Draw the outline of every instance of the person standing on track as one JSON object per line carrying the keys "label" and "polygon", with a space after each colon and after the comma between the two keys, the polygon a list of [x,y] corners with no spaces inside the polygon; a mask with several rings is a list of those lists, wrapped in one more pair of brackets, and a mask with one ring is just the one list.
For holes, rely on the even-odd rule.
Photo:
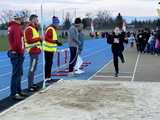
{"label": "person standing on track", "polygon": [[80,45],[78,47],[78,56],[76,64],[74,68],[75,72],[75,74],[81,74],[85,72],[81,70],[80,69],[80,68],[83,63],[83,61],[80,55],[81,55],[83,49],[84,41],[84,37],[83,28],[83,24],[81,23],[78,28],[78,32],[79,32],[78,38],[80,42]]}
{"label": "person standing on track", "polygon": [[126,33],[122,32],[121,31],[117,26],[114,30],[113,34],[111,35],[110,39],[107,40],[109,44],[112,44],[113,61],[114,62],[115,72],[115,77],[118,77],[119,71],[118,61],[118,57],[120,57],[120,58],[123,64],[124,63],[125,63],[124,57],[123,55],[124,47],[123,43],[125,42],[127,43],[129,42],[125,40],[125,34]]}
{"label": "person standing on track", "polygon": [[78,28],[79,26],[82,22],[80,18],[76,18],[74,24],[70,27],[69,32],[69,39],[68,39],[70,51],[70,55],[69,68],[69,75],[73,75],[74,73],[74,67],[76,63],[78,55],[78,48],[80,45],[80,43],[78,35],[79,35]]}
{"label": "person standing on track", "polygon": [[20,13],[16,13],[14,16],[14,20],[10,22],[9,21],[8,34],[9,47],[8,56],[10,59],[12,65],[12,69],[11,86],[11,96],[12,98],[17,100],[21,100],[25,99],[26,96],[29,96],[26,93],[22,92],[21,87],[21,80],[23,73],[23,68],[24,54],[24,50],[23,33],[21,27],[21,15]]}
{"label": "person standing on track", "polygon": [[43,44],[44,48],[42,49],[44,49],[45,59],[45,78],[46,82],[52,81],[53,82],[57,82],[57,80],[51,79],[51,75],[52,65],[54,53],[56,52],[57,48],[57,46],[61,46],[63,44],[59,42],[58,42],[57,38],[57,34],[56,30],[58,26],[60,21],[59,21],[58,17],[54,16],[53,16],[52,20],[52,24],[48,26],[45,32],[45,40]]}
{"label": "person standing on track", "polygon": [[34,84],[34,77],[35,71],[37,67],[39,56],[39,55],[41,52],[41,39],[40,35],[38,31],[38,16],[34,14],[32,14],[29,19],[30,21],[30,23],[29,24],[25,30],[24,34],[25,40],[25,45],[26,49],[30,56],[30,66],[28,74],[28,91],[33,92],[37,90],[38,88],[38,86]]}

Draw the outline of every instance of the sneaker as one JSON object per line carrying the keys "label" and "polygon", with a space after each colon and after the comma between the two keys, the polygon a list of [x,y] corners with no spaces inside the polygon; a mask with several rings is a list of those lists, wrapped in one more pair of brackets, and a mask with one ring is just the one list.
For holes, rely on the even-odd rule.
{"label": "sneaker", "polygon": [[121,61],[124,65],[125,61],[123,58]]}
{"label": "sneaker", "polygon": [[28,97],[30,95],[28,93],[24,92],[20,92],[19,95],[24,97]]}
{"label": "sneaker", "polygon": [[74,72],[70,72],[69,71],[68,76],[74,76]]}
{"label": "sneaker", "polygon": [[35,84],[31,87],[37,90],[41,89],[40,88],[40,86],[39,86]]}
{"label": "sneaker", "polygon": [[24,100],[25,98],[25,97],[20,95],[20,94],[17,93],[16,95],[10,97],[13,99],[16,100]]}
{"label": "sneaker", "polygon": [[115,77],[118,77],[118,73],[115,73]]}
{"label": "sneaker", "polygon": [[51,79],[52,82],[57,82],[61,79]]}
{"label": "sneaker", "polygon": [[75,70],[75,74],[81,74],[85,72],[81,70],[77,70],[76,72]]}
{"label": "sneaker", "polygon": [[49,79],[51,80],[46,80],[46,84],[47,83],[51,84],[59,81],[61,79]]}
{"label": "sneaker", "polygon": [[31,87],[27,90],[30,92],[36,92],[37,90],[35,88]]}

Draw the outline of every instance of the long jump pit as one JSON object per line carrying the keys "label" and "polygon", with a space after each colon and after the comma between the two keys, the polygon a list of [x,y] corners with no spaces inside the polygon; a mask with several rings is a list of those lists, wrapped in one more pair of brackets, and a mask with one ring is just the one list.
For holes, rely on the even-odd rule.
{"label": "long jump pit", "polygon": [[60,81],[57,83],[50,86],[46,89],[37,93],[13,106],[7,110],[1,113],[0,120],[160,120],[160,83],[126,82],[115,81],[110,82],[102,81],[78,81]]}

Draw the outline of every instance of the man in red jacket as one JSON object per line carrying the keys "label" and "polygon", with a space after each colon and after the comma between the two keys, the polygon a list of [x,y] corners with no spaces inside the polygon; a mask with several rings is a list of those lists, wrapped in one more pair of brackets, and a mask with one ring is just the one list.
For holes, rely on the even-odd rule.
{"label": "man in red jacket", "polygon": [[34,14],[32,15],[31,15],[29,19],[30,21],[30,23],[25,30],[24,34],[25,42],[25,47],[30,56],[30,66],[28,74],[28,90],[31,92],[33,92],[37,90],[37,86],[34,83],[34,74],[37,66],[39,54],[41,53],[41,40],[38,30],[38,16]]}
{"label": "man in red jacket", "polygon": [[8,32],[9,49],[8,53],[8,57],[10,58],[12,66],[12,70],[11,87],[11,96],[13,99],[20,100],[24,99],[27,95],[28,94],[22,93],[21,88],[21,78],[23,73],[23,69],[24,53],[23,34],[21,28],[21,19],[20,14],[16,13],[16,15],[14,17],[14,21],[12,21],[9,23]]}

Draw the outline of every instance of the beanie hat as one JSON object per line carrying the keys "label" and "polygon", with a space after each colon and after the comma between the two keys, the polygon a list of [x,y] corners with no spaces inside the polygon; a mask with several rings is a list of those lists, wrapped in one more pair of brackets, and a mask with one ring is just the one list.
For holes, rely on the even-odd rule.
{"label": "beanie hat", "polygon": [[32,14],[29,18],[30,21],[34,20],[32,19],[39,17],[35,14]]}
{"label": "beanie hat", "polygon": [[75,24],[78,24],[82,23],[81,18],[76,18],[75,20]]}
{"label": "beanie hat", "polygon": [[58,25],[60,22],[58,18],[59,17],[53,16],[52,19],[52,24],[54,25]]}

